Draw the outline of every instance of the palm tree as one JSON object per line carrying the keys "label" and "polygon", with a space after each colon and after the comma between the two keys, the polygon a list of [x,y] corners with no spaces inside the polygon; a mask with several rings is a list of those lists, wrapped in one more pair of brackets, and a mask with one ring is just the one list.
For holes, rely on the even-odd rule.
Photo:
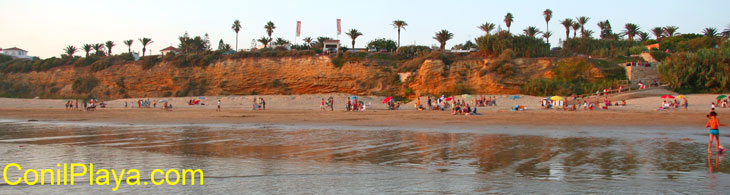
{"label": "palm tree", "polygon": [[721,33],[723,37],[727,39],[729,36],[730,38],[730,24],[728,24],[727,28]]}
{"label": "palm tree", "polygon": [[577,22],[581,25],[580,26],[582,37],[585,37],[585,30],[584,28],[586,23],[589,21],[590,17],[582,16],[577,18]]}
{"label": "palm tree", "polygon": [[581,24],[577,22],[575,22],[572,24],[573,32],[573,36],[574,34],[573,38],[576,38],[577,32],[580,27],[581,29]]}
{"label": "palm tree", "polygon": [[232,28],[231,26],[232,30],[236,33],[236,44],[235,48],[237,52],[238,50],[237,48],[238,44],[238,35],[241,28],[241,25],[239,20],[237,18],[233,23]]}
{"label": "palm tree", "polygon": [[302,40],[307,43],[307,46],[308,48],[311,47],[311,42],[314,40],[310,37],[306,37]]}
{"label": "palm tree", "polygon": [[[445,50],[445,46],[447,41],[453,38],[453,33],[450,32],[444,29],[443,30],[436,32],[435,36],[432,38],[436,40],[440,43],[440,47],[441,51],[443,51]],[[512,14],[507,14],[510,15]]]}
{"label": "palm tree", "polygon": [[612,28],[610,22],[607,20],[603,21],[599,21],[599,23],[597,24],[600,29],[601,29],[599,34],[600,34],[601,39],[607,39],[613,36]]}
{"label": "palm tree", "polygon": [[669,37],[671,37],[675,35],[676,34],[677,34],[678,27],[674,26],[668,26],[663,28],[664,34],[664,36]]}
{"label": "palm tree", "polygon": [[88,57],[90,52],[93,48],[94,47],[90,44],[84,44],[82,47],[82,48],[85,52],[86,53],[86,57]]}
{"label": "palm tree", "polygon": [[65,48],[64,49],[64,53],[70,57],[73,58],[73,54],[79,50],[74,46],[70,45]]}
{"label": "palm tree", "polygon": [[504,21],[506,25],[508,28],[508,32],[510,32],[510,28],[512,23],[514,20],[514,18],[512,14],[508,12],[505,16]]}
{"label": "palm tree", "polygon": [[640,27],[637,25],[632,23],[629,23],[625,24],[625,30],[623,33],[627,35],[629,40],[630,41],[634,41],[634,36],[635,36],[640,33]]}
{"label": "palm tree", "polygon": [[542,32],[542,37],[545,38],[547,43],[549,44],[549,38],[553,35],[552,32],[548,31],[547,31],[543,33]]}
{"label": "palm tree", "polygon": [[588,29],[584,31],[583,30],[582,38],[591,38],[593,35],[594,31],[589,29]]}
{"label": "palm tree", "polygon": [[268,21],[264,27],[265,28],[267,33],[269,37],[269,39],[271,39],[274,29],[276,29],[276,28],[275,24],[271,21]]}
{"label": "palm tree", "polygon": [[143,51],[142,55],[144,58],[146,51],[146,46],[154,42],[149,38],[143,37],[144,38],[140,38],[139,40],[143,46],[143,50],[141,51]]}
{"label": "palm tree", "polygon": [[104,44],[100,43],[97,43],[92,45],[93,49],[94,49],[97,56],[102,56],[106,55],[103,53],[105,52],[104,49]]}
{"label": "palm tree", "polygon": [[128,46],[128,52],[131,53],[131,45],[132,45],[134,40],[130,39],[131,40],[126,40],[125,39],[124,44]]}
{"label": "palm tree", "polygon": [[541,33],[542,33],[537,27],[533,26],[527,26],[523,31],[526,36],[533,38],[535,38],[535,36]]}
{"label": "palm tree", "polygon": [[488,35],[490,35],[490,32],[495,29],[495,24],[487,22],[485,22],[485,23],[477,27],[486,33]]}
{"label": "palm tree", "polygon": [[291,43],[287,40],[280,37],[276,39],[273,42],[273,44],[280,47]]}
{"label": "palm tree", "polygon": [[574,22],[573,21],[571,18],[567,18],[563,20],[562,19],[561,23],[564,27],[566,30],[566,40],[570,38],[569,33],[570,33],[570,29],[572,26]]}
{"label": "palm tree", "polygon": [[352,40],[352,46],[353,50],[355,48],[355,44],[356,38],[362,35],[364,35],[356,29],[351,29],[350,31],[346,33]]}
{"label": "palm tree", "polygon": [[108,55],[111,56],[112,56],[112,47],[116,46],[114,45],[116,44],[112,41],[107,41],[105,44],[105,45],[108,50]]}
{"label": "palm tree", "polygon": [[552,11],[550,9],[546,9],[545,11],[544,9],[543,15],[546,22],[546,32],[549,31],[549,21],[551,20],[552,16]]}
{"label": "palm tree", "polygon": [[707,27],[709,28],[705,28],[703,31],[704,36],[712,38],[716,37],[718,35],[717,30],[717,29],[712,27]]}
{"label": "palm tree", "polygon": [[268,44],[272,41],[272,39],[268,37],[263,37],[257,40],[257,41],[263,44],[265,49],[266,47],[267,49]]}
{"label": "palm tree", "polygon": [[662,37],[664,31],[662,27],[656,27],[651,30],[653,35],[654,35],[657,41],[661,41],[660,40]]}
{"label": "palm tree", "polygon": [[405,21],[401,20],[396,20],[391,24],[397,29],[398,37],[398,45],[396,46],[400,47],[400,35],[401,29],[404,29],[405,31],[405,26],[409,26],[408,25]]}
{"label": "palm tree", "polygon": [[642,42],[646,41],[650,39],[649,36],[650,35],[646,32],[641,32],[637,35],[639,36],[639,40]]}

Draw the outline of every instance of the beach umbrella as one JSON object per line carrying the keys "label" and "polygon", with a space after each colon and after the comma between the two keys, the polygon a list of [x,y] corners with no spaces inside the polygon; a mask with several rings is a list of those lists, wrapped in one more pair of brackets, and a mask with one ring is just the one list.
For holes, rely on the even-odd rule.
{"label": "beach umbrella", "polygon": [[555,101],[560,101],[564,99],[560,96],[553,96],[549,99]]}
{"label": "beach umbrella", "polygon": [[670,95],[665,95],[660,98],[665,99],[673,99],[676,98]]}
{"label": "beach umbrella", "polygon": [[450,101],[454,99],[451,97],[446,98],[444,101]]}
{"label": "beach umbrella", "polygon": [[201,96],[199,97],[197,97],[197,99],[204,100],[207,98]]}
{"label": "beach umbrella", "polygon": [[509,99],[520,99],[520,96],[514,95],[515,96],[510,96]]}
{"label": "beach umbrella", "polygon": [[389,101],[392,100],[393,97],[392,96],[390,97],[385,98],[382,102],[384,104]]}
{"label": "beach umbrella", "polygon": [[467,99],[471,98],[472,96],[468,94],[464,94],[460,96],[462,96],[462,98]]}
{"label": "beach umbrella", "polygon": [[717,96],[716,99],[718,100],[728,97],[725,95],[719,95],[721,96]]}

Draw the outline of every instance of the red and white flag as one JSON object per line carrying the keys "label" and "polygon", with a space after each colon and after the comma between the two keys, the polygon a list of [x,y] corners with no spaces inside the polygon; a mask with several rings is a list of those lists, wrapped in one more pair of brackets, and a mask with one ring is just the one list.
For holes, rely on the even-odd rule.
{"label": "red and white flag", "polygon": [[301,31],[301,21],[297,21],[296,37],[300,37]]}
{"label": "red and white flag", "polygon": [[340,35],[341,35],[341,19],[337,19],[337,34]]}

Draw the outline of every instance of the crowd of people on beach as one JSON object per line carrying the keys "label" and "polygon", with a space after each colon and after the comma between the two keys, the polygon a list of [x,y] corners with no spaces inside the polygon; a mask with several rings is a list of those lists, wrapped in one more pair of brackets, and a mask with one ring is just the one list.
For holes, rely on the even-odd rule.
{"label": "crowd of people on beach", "polygon": [[[88,111],[95,111],[97,107],[98,106],[102,108],[106,108],[106,103],[105,105],[104,101],[100,101],[96,99],[89,99],[88,101],[84,100],[83,99],[81,105],[83,108],[83,110]],[[70,100],[65,102],[65,109],[68,110],[80,110],[79,107],[79,100],[77,99],[73,101]]]}
{"label": "crowd of people on beach", "polygon": [[266,110],[266,103],[263,97],[253,97],[252,102],[252,110],[256,111],[257,110]]}

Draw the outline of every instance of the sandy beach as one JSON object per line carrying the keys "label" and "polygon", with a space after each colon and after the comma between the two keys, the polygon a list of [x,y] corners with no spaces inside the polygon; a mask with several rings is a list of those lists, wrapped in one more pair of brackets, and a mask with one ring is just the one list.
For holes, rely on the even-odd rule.
{"label": "sandy beach", "polygon": [[[0,99],[0,118],[21,120],[74,121],[105,123],[175,124],[262,124],[344,126],[420,128],[475,128],[492,125],[511,126],[511,125],[544,127],[551,126],[567,127],[576,126],[662,126],[675,127],[680,126],[701,128],[705,122],[705,116],[718,94],[704,94],[688,95],[690,106],[688,110],[656,110],[662,102],[661,94],[673,94],[663,89],[654,89],[645,91],[629,93],[613,96],[613,101],[626,100],[628,106],[614,106],[606,110],[592,110],[565,111],[561,109],[545,110],[540,109],[540,100],[545,97],[526,96],[520,95],[520,99],[509,99],[510,95],[496,95],[498,106],[486,107],[479,107],[479,115],[468,116],[452,115],[447,111],[416,111],[412,102],[401,106],[401,110],[388,110],[381,102],[384,97],[370,96],[358,97],[370,106],[368,110],[359,112],[345,112],[343,104],[350,95],[346,94],[282,95],[250,96],[206,96],[202,101],[207,105],[187,105],[187,101],[199,97],[149,98],[153,100],[166,99],[175,107],[172,111],[164,111],[159,108],[136,108],[136,99],[122,99],[105,102],[110,106],[93,112],[81,111],[66,111],[63,106],[66,100],[32,99],[16,99],[4,98]],[[319,111],[319,100],[328,97],[335,97],[335,111]],[[267,103],[267,111],[252,111],[251,107],[253,97],[264,97]],[[510,110],[515,105],[525,105],[529,110],[516,112]],[[215,112],[216,102],[219,98],[222,102],[223,111]],[[730,111],[718,107],[721,121]],[[129,104],[129,108],[124,107],[125,100]],[[424,96],[422,104],[426,103]]]}

